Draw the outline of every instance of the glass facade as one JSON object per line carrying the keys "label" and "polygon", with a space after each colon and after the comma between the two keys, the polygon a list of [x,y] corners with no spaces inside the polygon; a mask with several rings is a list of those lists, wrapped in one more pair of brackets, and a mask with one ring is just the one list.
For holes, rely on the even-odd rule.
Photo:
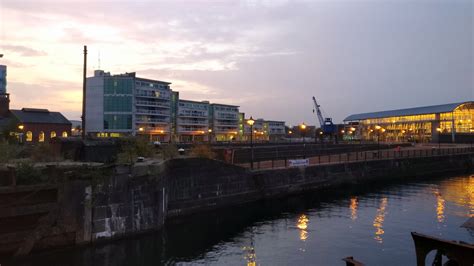
{"label": "glass facade", "polygon": [[104,114],[104,129],[124,130],[128,130],[132,129],[132,115],[130,114]]}
{"label": "glass facade", "polygon": [[359,138],[367,140],[394,141],[408,141],[427,142],[432,141],[438,138],[439,131],[442,134],[474,134],[474,103],[470,102],[459,105],[450,112],[437,113],[414,115],[396,116],[380,118],[373,118],[363,119],[358,121],[358,134]]}
{"label": "glass facade", "polygon": [[133,92],[133,81],[131,78],[115,77],[104,78],[104,94],[132,94]]}
{"label": "glass facade", "polygon": [[104,79],[104,130],[132,130],[133,94],[134,83],[132,78],[128,77],[108,77]]}
{"label": "glass facade", "polygon": [[132,103],[133,101],[132,96],[124,95],[106,95],[108,96],[104,96],[104,112],[132,112]]}

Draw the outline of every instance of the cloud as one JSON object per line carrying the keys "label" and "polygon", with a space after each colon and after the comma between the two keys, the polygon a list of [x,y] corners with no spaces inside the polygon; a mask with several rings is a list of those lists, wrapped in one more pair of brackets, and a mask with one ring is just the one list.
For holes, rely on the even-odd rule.
{"label": "cloud", "polygon": [[[3,0],[0,9],[0,48],[7,50],[3,44],[34,49],[29,51],[19,49],[0,61],[9,65],[9,87],[15,92],[14,82],[30,84],[29,90],[19,85],[16,98],[27,105],[42,104],[63,110],[81,110],[75,98],[81,90],[82,45],[87,44],[89,49],[89,74],[98,63],[99,50],[102,68],[113,73],[136,72],[138,76],[173,82],[172,88],[180,91],[181,96],[191,100],[206,100],[241,105],[241,110],[254,116],[287,121],[293,124],[305,121],[316,121],[311,111],[311,96],[316,96],[327,113],[337,122],[352,113],[461,101],[474,98],[473,7],[473,1],[293,1],[281,0],[205,1],[112,1],[49,1]],[[47,56],[32,56],[36,52]],[[35,86],[35,92],[28,93]]]}
{"label": "cloud", "polygon": [[2,44],[1,47],[3,49],[10,52],[19,54],[20,55],[26,57],[46,56],[48,54],[47,53],[42,51],[36,50],[35,49],[20,45],[14,45]]}

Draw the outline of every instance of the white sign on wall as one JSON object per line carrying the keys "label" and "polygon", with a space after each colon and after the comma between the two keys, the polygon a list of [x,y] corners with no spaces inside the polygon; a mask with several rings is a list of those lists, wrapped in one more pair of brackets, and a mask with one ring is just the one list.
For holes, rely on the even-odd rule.
{"label": "white sign on wall", "polygon": [[309,159],[295,159],[293,160],[289,160],[289,167],[297,167],[308,166],[309,164]]}

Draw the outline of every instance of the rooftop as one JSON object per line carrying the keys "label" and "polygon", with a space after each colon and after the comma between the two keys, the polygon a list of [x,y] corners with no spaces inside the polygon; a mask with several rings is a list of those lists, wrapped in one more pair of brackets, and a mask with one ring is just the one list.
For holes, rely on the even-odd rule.
{"label": "rooftop", "polygon": [[67,119],[59,112],[51,112],[46,109],[23,108],[22,110],[10,110],[12,116],[19,120],[20,123],[33,123],[54,124],[71,124],[71,122]]}
{"label": "rooftop", "polygon": [[385,111],[374,112],[368,113],[354,114],[349,116],[344,119],[344,121],[352,121],[368,119],[379,118],[391,117],[396,116],[404,116],[417,115],[438,113],[442,113],[451,112],[458,107],[463,104],[468,103],[474,103],[474,102],[461,102],[459,103],[455,103],[439,105],[420,107],[401,109]]}

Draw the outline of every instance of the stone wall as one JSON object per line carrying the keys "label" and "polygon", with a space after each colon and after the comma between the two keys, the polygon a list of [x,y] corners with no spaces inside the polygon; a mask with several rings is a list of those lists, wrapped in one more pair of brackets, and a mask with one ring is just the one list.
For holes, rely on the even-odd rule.
{"label": "stone wall", "polygon": [[91,222],[92,226],[91,231],[91,241],[119,237],[133,233],[159,229],[164,224],[166,208],[164,200],[165,198],[165,189],[162,180],[158,177],[151,177],[147,175],[133,176],[127,167],[117,167],[117,173],[108,179],[92,187],[91,202]]}

